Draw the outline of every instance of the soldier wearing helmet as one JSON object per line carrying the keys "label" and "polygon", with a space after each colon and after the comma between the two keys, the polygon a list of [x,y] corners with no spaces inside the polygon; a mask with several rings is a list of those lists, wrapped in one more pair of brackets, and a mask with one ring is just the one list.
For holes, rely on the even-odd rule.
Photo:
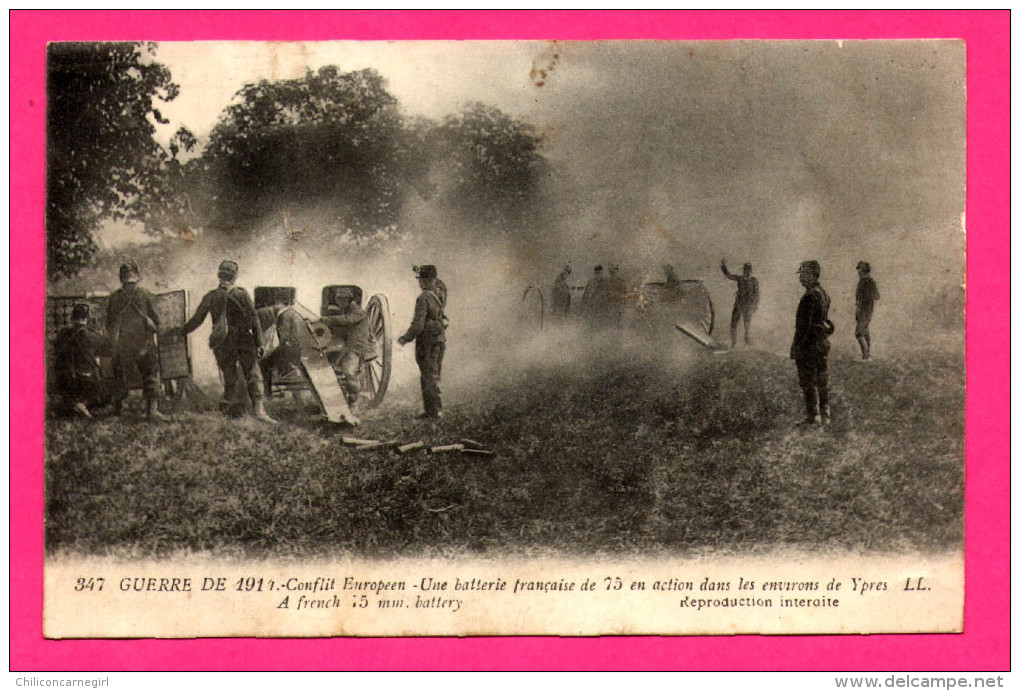
{"label": "soldier wearing helmet", "polygon": [[159,327],[159,317],[154,308],[152,293],[139,286],[140,272],[136,262],[127,262],[120,267],[119,276],[122,287],[112,294],[108,303],[106,321],[106,334],[113,339],[114,403],[114,413],[119,415],[124,400],[128,395],[130,384],[136,372],[141,376],[143,392],[149,421],[159,421],[167,419],[158,411],[158,401],[161,395],[160,388],[158,355],[155,340]]}
{"label": "soldier wearing helmet", "polygon": [[820,284],[820,263],[814,260],[808,260],[801,263],[798,272],[800,283],[806,288],[797,308],[795,324],[795,334],[790,356],[796,363],[799,383],[804,395],[806,414],[804,424],[828,424],[830,420],[827,362],[830,345],[827,338],[834,332],[834,327],[828,317],[830,298]]}

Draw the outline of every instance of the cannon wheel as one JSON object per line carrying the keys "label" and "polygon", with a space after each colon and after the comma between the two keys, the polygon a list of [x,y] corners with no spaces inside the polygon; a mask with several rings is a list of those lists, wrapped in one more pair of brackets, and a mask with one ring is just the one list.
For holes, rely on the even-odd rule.
{"label": "cannon wheel", "polygon": [[388,300],[384,294],[376,294],[369,300],[366,310],[366,318],[371,332],[375,339],[379,352],[377,357],[365,363],[362,372],[362,387],[361,396],[365,398],[368,406],[373,407],[380,405],[387,390],[391,372],[392,360],[392,330]]}

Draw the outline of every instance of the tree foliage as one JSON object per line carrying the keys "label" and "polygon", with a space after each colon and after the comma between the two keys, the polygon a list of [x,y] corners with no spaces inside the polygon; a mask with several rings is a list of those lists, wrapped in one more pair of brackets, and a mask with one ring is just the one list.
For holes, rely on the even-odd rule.
{"label": "tree foliage", "polygon": [[458,114],[447,117],[439,131],[445,159],[451,172],[451,186],[447,193],[449,204],[465,213],[503,230],[513,227],[534,204],[545,162],[540,152],[541,141],[531,125],[515,119],[496,108],[479,103],[472,103]]}
{"label": "tree foliage", "polygon": [[[153,226],[161,212],[162,200],[167,197],[166,175],[167,163],[172,160],[153,137],[157,123],[167,124],[157,105],[174,99],[179,93],[167,67],[153,61],[154,45],[138,43],[56,43],[49,46],[47,66],[47,189],[46,212],[48,274],[52,277],[73,275],[88,262],[97,250],[94,233],[103,218],[127,219]],[[177,133],[178,147],[195,144],[187,131]]]}
{"label": "tree foliage", "polygon": [[382,77],[372,70],[343,73],[331,65],[297,79],[251,83],[238,92],[239,102],[229,105],[211,134],[208,147],[192,171],[195,189],[207,191],[201,208],[212,226],[226,230],[239,229],[292,208],[305,208],[311,205],[326,209],[336,220],[339,228],[365,232],[382,230],[394,226],[409,188],[421,168],[409,159],[415,148],[411,130],[405,129],[395,98],[389,92]]}

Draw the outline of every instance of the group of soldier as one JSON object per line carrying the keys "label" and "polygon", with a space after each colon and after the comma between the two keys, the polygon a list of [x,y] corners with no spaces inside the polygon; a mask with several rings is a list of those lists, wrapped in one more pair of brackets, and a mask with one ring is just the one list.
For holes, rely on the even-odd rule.
{"label": "group of soldier", "polygon": [[[805,292],[800,301],[795,320],[795,333],[790,356],[796,363],[799,383],[804,395],[807,424],[828,424],[832,418],[829,402],[828,369],[829,336],[834,332],[834,326],[828,317],[830,299],[820,283],[821,265],[816,259],[801,262],[798,273]],[[627,288],[620,276],[618,265],[610,265],[609,277],[603,276],[603,267],[597,264],[583,294],[581,310],[593,323],[603,325],[618,321],[619,307],[627,298]],[[741,274],[733,274],[728,269],[724,259],[720,265],[724,277],[738,283],[730,323],[730,348],[736,348],[738,328],[743,323],[745,345],[751,344],[751,322],[759,301],[759,288],[751,263],[744,263]],[[870,322],[879,293],[868,263],[861,260],[856,267],[859,277],[856,292],[855,333],[864,361],[871,358]],[[571,290],[567,280],[573,271],[567,264],[557,276],[552,289],[552,311],[555,316],[567,316],[571,306]],[[678,291],[680,282],[672,265],[663,265],[666,291]]]}
{"label": "group of soldier", "polygon": [[[54,347],[56,384],[68,413],[90,418],[94,408],[109,406],[114,415],[120,414],[132,380],[140,376],[148,420],[166,420],[158,407],[161,391],[156,338],[161,326],[151,293],[139,285],[141,271],[130,261],[119,268],[121,287],[109,297],[104,335],[88,328],[89,305],[81,302],[72,306],[71,325],[59,333]],[[276,422],[264,408],[274,373],[297,369],[301,357],[300,334],[308,327],[290,299],[258,310],[246,290],[237,285],[238,263],[224,259],[217,270],[218,286],[204,295],[192,318],[167,334],[181,337],[196,330],[209,316],[213,318],[209,344],[223,379],[225,401],[231,405],[240,400],[243,383],[257,420]],[[808,424],[826,424],[831,420],[828,379],[829,339],[835,328],[828,316],[831,299],[820,284],[821,266],[817,260],[802,261],[797,272],[805,291],[797,308],[791,358],[795,361]],[[414,267],[420,290],[409,329],[397,339],[401,346],[414,341],[425,419],[443,416],[440,385],[448,322],[446,315],[447,290],[433,265]],[[350,405],[358,399],[364,364],[377,356],[376,344],[356,287],[344,286],[335,291],[320,320],[344,346],[333,353],[331,362]],[[596,266],[580,301],[583,312],[604,325],[617,321],[628,290],[614,263],[605,276],[601,265]],[[758,303],[758,283],[748,262],[738,276],[729,272],[724,259],[720,266],[725,277],[738,283],[730,326],[731,347],[735,347],[739,323],[743,322],[745,343],[750,344],[750,324]],[[855,334],[864,360],[871,358],[870,322],[879,293],[867,262],[857,263],[856,316]],[[569,314],[571,293],[567,280],[572,271],[568,264],[558,275],[552,293],[554,314]],[[113,380],[103,379],[99,357],[112,357]],[[679,282],[671,265],[665,266],[666,286]],[[263,337],[274,326],[277,344],[272,349]]]}
{"label": "group of soldier", "polygon": [[[133,378],[141,378],[147,418],[153,422],[167,419],[158,409],[161,391],[156,334],[160,332],[160,320],[150,292],[139,285],[141,274],[136,264],[130,261],[119,268],[121,287],[109,297],[104,334],[89,328],[90,307],[86,302],[73,304],[70,325],[59,332],[54,347],[54,371],[56,387],[66,413],[91,418],[94,412],[108,408],[110,413],[120,415]],[[309,328],[294,306],[292,298],[257,310],[248,292],[236,284],[239,267],[235,261],[223,260],[217,270],[218,286],[204,295],[193,316],[180,327],[165,330],[165,335],[174,339],[195,331],[211,315],[213,325],[208,341],[223,379],[225,404],[232,412],[238,409],[244,386],[256,419],[275,424],[265,407],[274,372],[286,373],[300,367],[302,331]],[[426,418],[442,417],[440,382],[445,343],[447,290],[433,265],[414,267],[421,290],[410,327],[398,340],[401,345],[415,341]],[[341,345],[329,357],[350,405],[358,399],[364,364],[377,356],[375,339],[355,286],[343,286],[335,291],[320,320]],[[112,357],[113,379],[103,378],[100,357]],[[276,336],[274,348],[264,337],[274,329]]]}

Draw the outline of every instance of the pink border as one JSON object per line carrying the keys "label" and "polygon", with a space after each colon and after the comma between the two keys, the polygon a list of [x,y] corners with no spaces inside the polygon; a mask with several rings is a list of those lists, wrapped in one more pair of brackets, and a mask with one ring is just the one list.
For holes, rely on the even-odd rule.
{"label": "pink border", "polygon": [[[10,13],[11,63],[11,352],[13,361],[11,384],[11,598],[10,666],[19,671],[67,670],[592,669],[780,670],[1009,670],[1009,93],[1009,11],[783,12],[434,12],[422,11],[296,12],[132,11],[76,12],[14,11]],[[968,324],[982,327],[968,329],[967,477],[967,593],[964,634],[915,636],[559,639],[555,638],[133,641],[45,641],[41,635],[43,384],[44,225],[44,45],[52,40],[148,40],[505,39],[526,39],[941,38],[966,39],[968,55]]]}

